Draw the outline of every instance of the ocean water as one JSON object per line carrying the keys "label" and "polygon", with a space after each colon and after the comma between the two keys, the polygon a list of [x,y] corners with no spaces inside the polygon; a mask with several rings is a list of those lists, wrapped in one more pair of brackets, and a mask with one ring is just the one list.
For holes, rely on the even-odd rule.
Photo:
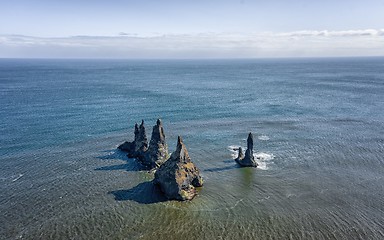
{"label": "ocean water", "polygon": [[[219,60],[45,60],[0,59],[0,239],[272,239],[384,239],[384,58],[335,58],[329,59]],[[165,201],[158,189],[151,184],[153,174],[143,171],[137,162],[115,148],[124,141],[133,139],[133,125],[145,119],[148,137],[157,118],[162,118],[170,151],[175,149],[178,134],[182,136],[192,159],[200,170],[206,184],[192,202]],[[238,168],[233,160],[234,148],[245,145],[248,131],[255,135],[255,153],[259,158],[260,168]]]}

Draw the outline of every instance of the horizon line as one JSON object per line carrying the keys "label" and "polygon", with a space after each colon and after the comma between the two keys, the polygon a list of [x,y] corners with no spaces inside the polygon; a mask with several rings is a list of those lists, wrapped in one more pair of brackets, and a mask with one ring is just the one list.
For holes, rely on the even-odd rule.
{"label": "horizon line", "polygon": [[255,60],[288,59],[339,59],[362,58],[384,58],[384,55],[373,56],[365,55],[357,56],[314,56],[313,57],[309,56],[295,56],[279,57],[281,56],[276,57],[270,56],[272,57],[228,57],[224,58],[220,57],[211,57],[189,58],[134,58],[120,57],[122,58],[112,57],[96,57],[92,58],[88,57],[0,57],[0,60],[135,60],[139,61],[144,60],[142,61],[149,60],[187,60],[185,61],[192,60]]}

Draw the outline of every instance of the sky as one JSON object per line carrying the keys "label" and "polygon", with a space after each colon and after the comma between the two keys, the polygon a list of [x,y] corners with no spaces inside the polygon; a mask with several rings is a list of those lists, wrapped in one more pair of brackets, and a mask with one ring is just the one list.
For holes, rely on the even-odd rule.
{"label": "sky", "polygon": [[259,58],[282,57],[334,57],[357,56],[384,56],[384,0],[321,0],[315,1],[303,0],[126,0],[0,0],[0,58]]}

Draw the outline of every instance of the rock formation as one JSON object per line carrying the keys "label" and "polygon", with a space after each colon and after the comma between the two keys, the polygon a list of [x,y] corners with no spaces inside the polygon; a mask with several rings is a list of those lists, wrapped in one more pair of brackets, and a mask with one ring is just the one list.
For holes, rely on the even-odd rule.
{"label": "rock formation", "polygon": [[118,146],[118,150],[119,149],[123,151],[127,151],[125,152],[131,153],[135,152],[135,144],[138,137],[139,129],[138,130],[138,125],[136,122],[135,126],[134,135],[134,141],[132,142],[125,141],[124,143]]}
{"label": "rock formation", "polygon": [[240,147],[238,149],[238,157],[235,159],[243,159],[244,157],[243,149]]}
{"label": "rock formation", "polygon": [[138,130],[135,125],[135,155],[134,153],[133,157],[138,157],[144,155],[148,148],[148,142],[147,138],[144,124],[144,120],[142,120],[142,122],[138,128]]}
{"label": "rock formation", "polygon": [[159,167],[162,163],[166,161],[169,157],[167,144],[166,144],[164,131],[162,123],[160,119],[158,119],[156,124],[153,128],[151,139],[148,147],[148,143],[144,122],[143,120],[139,127],[136,122],[134,133],[134,142],[125,142],[118,147],[119,149],[128,153],[128,157],[137,159],[141,163],[145,166],[151,169]]}
{"label": "rock formation", "polygon": [[160,119],[158,119],[155,126],[153,128],[152,134],[148,149],[145,154],[145,156],[141,159],[140,159],[142,164],[152,169],[152,168],[156,168],[158,167],[169,158],[168,149],[167,145],[165,141],[165,136],[163,127],[162,123]]}
{"label": "rock formation", "polygon": [[195,187],[202,187],[203,181],[196,166],[192,163],[187,150],[179,135],[177,145],[177,149],[172,154],[170,158],[160,166],[160,168],[156,171],[154,181],[155,184],[159,185],[160,189],[164,192],[168,199],[174,199],[183,201],[186,200],[191,200],[197,193]]}
{"label": "rock formation", "polygon": [[244,167],[257,167],[258,165],[256,161],[255,160],[253,153],[253,137],[252,133],[249,133],[247,140],[247,149],[244,157],[241,146],[239,149],[239,153],[238,158],[235,159],[236,162],[240,165]]}
{"label": "rock formation", "polygon": [[154,125],[151,140],[149,146],[149,153],[151,161],[155,163],[157,167],[159,166],[169,158],[168,149],[168,147],[165,140],[165,136],[164,129],[162,123],[160,119],[158,119],[155,126]]}
{"label": "rock formation", "polygon": [[137,123],[135,125],[134,137],[134,141],[133,142],[129,142],[127,141],[122,144],[118,147],[120,150],[128,152],[128,157],[133,158],[137,158],[143,156],[146,151],[147,151],[148,145],[148,141],[146,135],[145,127],[144,124],[144,120],[142,120],[142,122],[139,127]]}
{"label": "rock formation", "polygon": [[134,150],[134,142],[130,142],[126,141],[125,142],[118,146],[118,150],[119,149],[126,152],[133,152]]}

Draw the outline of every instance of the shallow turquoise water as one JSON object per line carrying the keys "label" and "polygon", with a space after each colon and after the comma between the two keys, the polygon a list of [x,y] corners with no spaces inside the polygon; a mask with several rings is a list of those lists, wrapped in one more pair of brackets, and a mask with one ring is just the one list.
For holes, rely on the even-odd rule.
{"label": "shallow turquoise water", "polygon": [[[192,237],[199,239],[382,239],[384,235],[383,179],[384,125],[384,58],[346,58],[342,59],[316,59],[177,61],[73,60],[0,60],[0,212],[0,236],[4,239],[24,238],[63,239],[162,239]],[[163,201],[157,190],[149,182],[153,176],[141,170],[139,165],[114,148],[123,141],[133,139],[133,124],[145,119],[148,133],[158,117],[163,119],[166,136],[171,151],[175,148],[177,135],[182,135],[192,158],[201,171],[206,183],[192,202]],[[250,130],[256,135],[255,150],[262,158],[259,169],[239,169],[234,163],[230,146],[246,146],[245,140]]]}

